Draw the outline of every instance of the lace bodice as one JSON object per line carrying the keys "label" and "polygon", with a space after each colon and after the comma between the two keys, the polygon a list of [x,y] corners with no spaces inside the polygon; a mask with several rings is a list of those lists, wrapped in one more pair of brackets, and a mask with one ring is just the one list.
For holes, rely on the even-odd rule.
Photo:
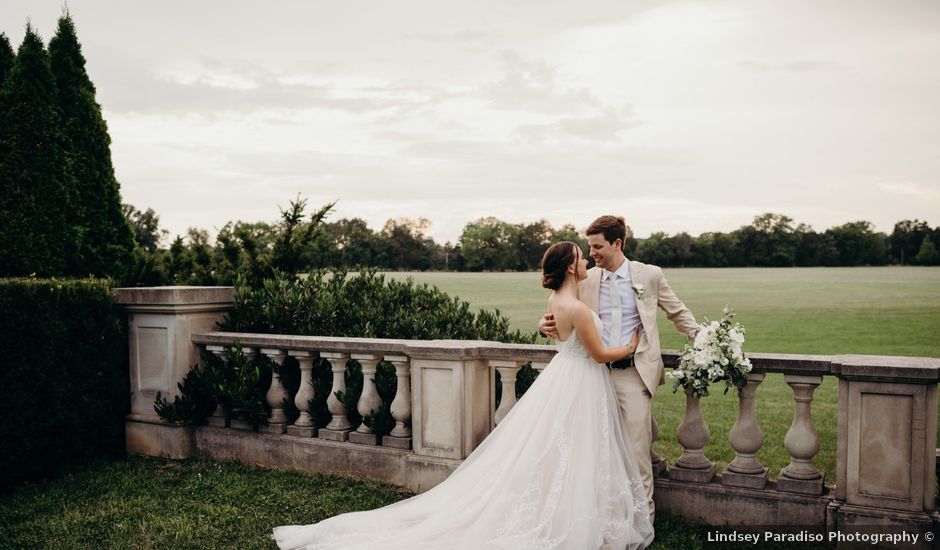
{"label": "lace bodice", "polygon": [[[577,330],[573,330],[566,340],[556,340],[556,348],[559,353],[566,353],[588,358],[590,357],[577,334]],[[592,315],[598,332],[601,333],[603,329],[602,323],[597,313],[592,310]]]}

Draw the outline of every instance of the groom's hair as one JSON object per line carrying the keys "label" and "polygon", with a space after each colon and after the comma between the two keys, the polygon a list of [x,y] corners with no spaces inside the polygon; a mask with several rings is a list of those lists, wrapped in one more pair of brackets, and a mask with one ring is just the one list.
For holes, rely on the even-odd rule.
{"label": "groom's hair", "polygon": [[626,226],[624,218],[610,215],[604,215],[594,220],[588,227],[586,231],[587,236],[598,234],[603,234],[606,241],[612,244],[615,240],[620,239],[624,244],[626,236]]}

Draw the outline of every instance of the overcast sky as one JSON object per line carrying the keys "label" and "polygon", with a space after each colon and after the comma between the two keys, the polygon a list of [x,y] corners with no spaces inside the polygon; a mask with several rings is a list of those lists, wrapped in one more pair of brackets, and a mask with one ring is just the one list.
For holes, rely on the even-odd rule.
{"label": "overcast sky", "polygon": [[[466,221],[491,215],[513,223],[545,218],[557,225],[570,222],[581,228],[604,212],[623,215],[640,238],[654,231],[698,233],[736,229],[764,211],[782,212],[819,230],[863,218],[887,233],[899,219],[918,218],[940,225],[940,5],[937,0],[760,0],[547,2],[543,1],[382,1],[304,2],[72,0],[69,5],[110,130],[114,163],[125,203],[155,210],[173,235],[193,225],[215,231],[229,220],[269,221],[299,192],[314,206],[339,200],[333,219],[360,216],[379,229],[389,217],[427,217],[434,239],[456,241]],[[1,0],[0,28],[18,48],[28,18],[48,44],[63,4],[60,0]]]}

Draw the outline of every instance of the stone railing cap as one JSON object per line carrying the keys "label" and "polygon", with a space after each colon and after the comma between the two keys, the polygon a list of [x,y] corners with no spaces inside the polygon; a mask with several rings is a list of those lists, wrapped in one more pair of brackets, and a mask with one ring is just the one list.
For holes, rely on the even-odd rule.
{"label": "stone railing cap", "polygon": [[[547,363],[556,354],[555,346],[539,344],[512,344],[487,341],[463,340],[416,340],[284,335],[220,332],[192,334],[192,342],[199,345],[229,345],[238,338],[244,346],[279,349],[351,353],[377,353],[402,355],[414,358],[452,360],[511,360]],[[819,376],[835,375],[853,379],[892,382],[930,383],[940,380],[940,358],[895,356],[845,355],[830,356],[763,353],[747,353],[753,363],[755,373],[780,373],[792,375]],[[677,360],[678,350],[662,350],[662,357],[666,366],[674,366]]]}
{"label": "stone railing cap", "polygon": [[111,290],[111,296],[115,303],[125,305],[173,305],[230,304],[234,303],[234,287],[180,286],[163,286],[161,287],[135,287],[115,288]]}
{"label": "stone railing cap", "polygon": [[261,347],[271,349],[361,353],[401,353],[407,340],[343,337],[287,335],[256,333],[212,332],[192,334],[192,343],[207,345],[228,345],[238,339],[243,345]]}
{"label": "stone railing cap", "polygon": [[832,357],[832,371],[845,378],[849,378],[873,380],[892,380],[916,382],[935,382],[940,380],[940,358],[891,356],[849,355],[840,355]]}

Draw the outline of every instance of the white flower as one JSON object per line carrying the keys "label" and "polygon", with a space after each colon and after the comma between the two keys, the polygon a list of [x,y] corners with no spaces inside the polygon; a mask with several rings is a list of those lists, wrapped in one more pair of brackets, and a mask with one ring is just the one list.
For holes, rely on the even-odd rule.
{"label": "white flower", "polygon": [[634,283],[633,286],[638,298],[643,298],[645,290],[644,284],[640,283]]}
{"label": "white flower", "polygon": [[707,317],[700,326],[695,338],[682,349],[679,358],[679,365],[668,375],[674,380],[673,391],[683,386],[692,395],[699,398],[708,395],[709,384],[723,379],[728,386],[739,384],[752,369],[751,363],[742,350],[746,332],[741,323],[733,323],[734,311],[730,308],[726,307],[720,320],[709,321]]}

